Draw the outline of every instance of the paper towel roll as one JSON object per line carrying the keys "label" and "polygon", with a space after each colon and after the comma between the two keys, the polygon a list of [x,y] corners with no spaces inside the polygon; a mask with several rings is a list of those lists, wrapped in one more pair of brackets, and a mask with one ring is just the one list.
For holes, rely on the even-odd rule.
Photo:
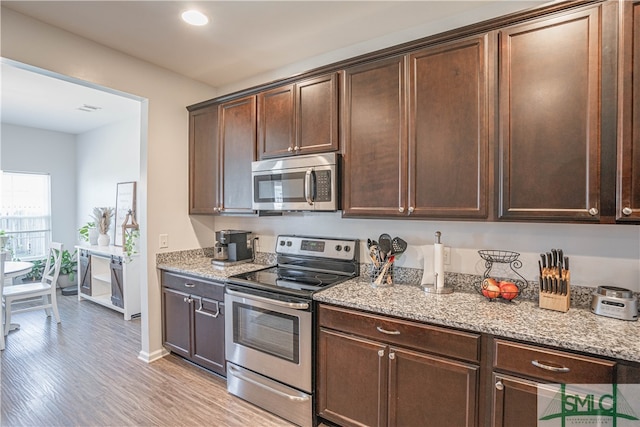
{"label": "paper towel roll", "polygon": [[431,266],[432,258],[432,245],[424,245],[420,247],[422,252],[423,262],[423,273],[421,281],[421,285],[430,285],[434,283],[432,270]]}
{"label": "paper towel roll", "polygon": [[436,288],[444,288],[444,245],[440,243],[434,243],[434,262],[433,264],[434,280]]}

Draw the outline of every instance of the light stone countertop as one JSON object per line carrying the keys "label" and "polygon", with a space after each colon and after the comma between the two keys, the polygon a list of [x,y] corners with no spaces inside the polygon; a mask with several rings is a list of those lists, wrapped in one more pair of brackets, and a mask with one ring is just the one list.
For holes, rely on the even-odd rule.
{"label": "light stone countertop", "polygon": [[[541,309],[536,302],[515,299],[513,302],[489,301],[478,293],[457,291],[449,295],[426,294],[419,285],[397,284],[388,288],[374,288],[361,276],[314,294],[314,300],[373,313],[479,332],[618,359],[640,362],[640,323],[636,321],[625,321],[594,315],[588,309],[571,307],[567,313]],[[246,263],[224,268],[212,266],[210,257],[203,256],[197,252],[187,252],[174,256],[157,260],[158,269],[224,282],[229,276],[268,267],[269,265],[254,263]]]}
{"label": "light stone countertop", "polygon": [[588,309],[572,308],[566,313],[539,308],[536,302],[516,300],[512,302],[490,301],[478,293],[455,292],[451,294],[426,294],[419,285],[397,285],[387,288],[374,288],[367,282],[358,277],[314,294],[314,300],[369,312],[489,334],[624,360],[640,362],[640,325],[638,321],[626,321],[594,315]]}

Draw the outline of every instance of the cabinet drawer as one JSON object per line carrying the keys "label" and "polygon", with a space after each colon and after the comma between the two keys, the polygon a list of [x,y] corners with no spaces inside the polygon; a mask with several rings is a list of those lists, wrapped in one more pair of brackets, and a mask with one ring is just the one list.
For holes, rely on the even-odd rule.
{"label": "cabinet drawer", "polygon": [[221,301],[224,300],[224,284],[211,281],[206,281],[194,278],[190,276],[166,272],[163,271],[162,276],[162,286],[190,294],[208,298]]}
{"label": "cabinet drawer", "polygon": [[546,381],[558,383],[580,383],[609,384],[613,382],[615,371],[615,362],[571,353],[497,339],[494,339],[494,359],[493,364],[494,368]]}
{"label": "cabinet drawer", "polygon": [[479,363],[480,351],[480,334],[470,333],[459,331],[376,315],[363,313],[337,307],[321,305],[319,311],[319,326],[328,328],[377,340],[386,343],[400,345],[405,347]]}

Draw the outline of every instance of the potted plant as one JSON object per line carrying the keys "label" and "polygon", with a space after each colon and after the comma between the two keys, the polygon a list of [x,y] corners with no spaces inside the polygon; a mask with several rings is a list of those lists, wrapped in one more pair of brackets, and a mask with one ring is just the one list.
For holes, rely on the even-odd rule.
{"label": "potted plant", "polygon": [[33,265],[31,271],[21,278],[23,283],[41,281],[46,262],[45,258],[31,261]]}
{"label": "potted plant", "polygon": [[77,285],[76,284],[77,259],[76,258],[77,250],[71,253],[66,249],[62,251],[61,258],[61,265],[57,283],[59,288],[64,288]]}
{"label": "potted plant", "polygon": [[5,250],[7,243],[10,238],[11,237],[7,235],[5,230],[3,229],[1,230],[0,231],[0,250]]}
{"label": "potted plant", "polygon": [[112,218],[114,214],[114,208],[108,207],[95,207],[93,211],[93,218],[98,228],[99,233],[98,242],[97,242],[99,246],[109,246],[110,238],[108,234]]}
{"label": "potted plant", "polygon": [[97,227],[95,222],[91,221],[92,222],[88,222],[80,228],[78,230],[82,241],[89,242],[90,245],[97,245],[98,233]]}

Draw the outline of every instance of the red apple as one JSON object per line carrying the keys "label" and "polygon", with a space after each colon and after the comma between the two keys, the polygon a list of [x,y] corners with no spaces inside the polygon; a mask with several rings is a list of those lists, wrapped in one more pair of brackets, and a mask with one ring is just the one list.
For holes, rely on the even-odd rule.
{"label": "red apple", "polygon": [[518,296],[519,290],[516,284],[510,281],[500,281],[499,286],[501,293],[501,297],[508,300],[511,300]]}
{"label": "red apple", "polygon": [[500,288],[498,283],[495,279],[491,278],[487,278],[482,282],[481,286],[482,294],[486,297],[492,299],[500,297]]}

